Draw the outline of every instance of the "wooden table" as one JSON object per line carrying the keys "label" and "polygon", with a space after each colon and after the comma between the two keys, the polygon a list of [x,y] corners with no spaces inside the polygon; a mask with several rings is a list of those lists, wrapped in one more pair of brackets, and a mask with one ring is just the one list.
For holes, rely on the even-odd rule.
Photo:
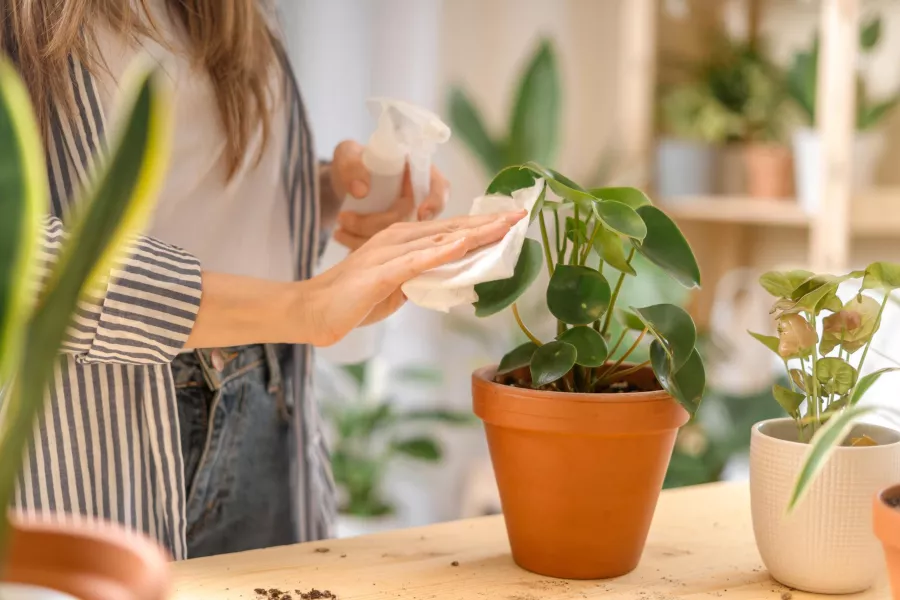
{"label": "wooden table", "polygon": [[[619,579],[604,581],[562,581],[532,574],[516,567],[511,560],[502,517],[488,517],[362,537],[277,548],[186,561],[174,565],[176,598],[201,600],[256,599],[255,588],[283,590],[298,600],[295,590],[329,590],[342,600],[380,600],[404,598],[415,600],[487,599],[522,600],[600,598],[614,600],[670,600],[716,598],[731,600],[799,600],[823,597],[789,590],[770,579],[760,560],[753,537],[747,485],[743,483],[722,483],[663,492],[642,560],[636,571]],[[841,598],[890,600],[886,582],[865,593]]]}

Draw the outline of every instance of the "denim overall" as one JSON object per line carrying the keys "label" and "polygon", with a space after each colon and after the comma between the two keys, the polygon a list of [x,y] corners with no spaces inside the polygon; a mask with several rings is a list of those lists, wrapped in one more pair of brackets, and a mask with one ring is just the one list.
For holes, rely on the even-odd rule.
{"label": "denim overall", "polygon": [[193,558],[293,543],[297,542],[292,510],[290,486],[293,437],[291,429],[291,408],[284,398],[289,398],[282,373],[290,372],[291,348],[285,345],[250,345],[239,347],[196,351],[179,355],[172,365],[176,390],[187,493],[187,532],[188,556]]}

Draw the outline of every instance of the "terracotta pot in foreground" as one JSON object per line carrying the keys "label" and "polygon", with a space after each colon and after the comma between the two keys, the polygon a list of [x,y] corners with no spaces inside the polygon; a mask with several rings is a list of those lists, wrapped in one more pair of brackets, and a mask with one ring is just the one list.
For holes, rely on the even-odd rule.
{"label": "terracotta pot in foreground", "polygon": [[775,144],[750,144],[744,147],[743,152],[747,192],[750,196],[760,198],[788,198],[794,195],[793,178],[794,180],[793,161],[791,151],[788,147]]}
{"label": "terracotta pot in foreground", "polygon": [[620,576],[633,570],[639,562],[679,427],[687,422],[690,415],[667,394],[659,389],[649,368],[630,379],[640,387],[651,391],[614,394],[578,394],[530,390],[493,383],[494,368],[485,368],[473,373],[474,411],[484,422],[514,561],[523,568],[547,576],[570,579],[599,579]]}
{"label": "terracotta pot in foreground", "polygon": [[167,595],[169,580],[168,558],[160,548],[148,539],[113,525],[40,524],[24,523],[20,521],[14,527],[8,563],[3,567],[2,582],[26,584],[57,590],[83,600],[163,600]]}
{"label": "terracotta pot in foreground", "polygon": [[887,565],[888,573],[892,590],[892,596],[894,600],[900,600],[900,485],[896,485],[883,491],[876,496],[873,506],[873,520],[875,533],[882,544]]}

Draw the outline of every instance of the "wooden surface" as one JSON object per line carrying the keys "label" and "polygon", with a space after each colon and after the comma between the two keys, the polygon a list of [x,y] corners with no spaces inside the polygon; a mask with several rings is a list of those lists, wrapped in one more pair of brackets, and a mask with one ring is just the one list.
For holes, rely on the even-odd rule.
{"label": "wooden surface", "polygon": [[[522,600],[599,598],[613,600],[670,600],[720,598],[728,600],[802,600],[819,596],[788,590],[769,579],[756,550],[751,527],[748,489],[746,483],[710,485],[663,492],[642,561],[636,572],[610,581],[562,581],[531,574],[516,567],[511,560],[502,519],[495,516],[357,538],[300,545],[187,561],[174,564],[176,599],[216,600],[257,598],[254,588],[275,588],[287,592],[296,600],[295,590],[329,590],[342,600],[382,600],[404,598],[415,600],[487,599]],[[865,593],[841,598],[861,600],[889,600],[885,583]]]}

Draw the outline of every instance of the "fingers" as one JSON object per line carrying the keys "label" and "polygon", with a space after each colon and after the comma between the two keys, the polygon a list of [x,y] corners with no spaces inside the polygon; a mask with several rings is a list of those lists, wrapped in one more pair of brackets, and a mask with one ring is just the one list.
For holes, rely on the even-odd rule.
{"label": "fingers", "polygon": [[370,176],[362,160],[362,152],[363,148],[358,142],[347,140],[340,143],[335,149],[332,166],[332,179],[335,192],[341,197],[348,193],[358,199],[364,198],[368,195],[370,186]]}
{"label": "fingers", "polygon": [[522,219],[527,213],[523,210],[495,214],[457,217],[448,219],[426,222],[398,224],[386,230],[373,238],[372,243],[379,246],[389,246],[439,234],[447,234],[480,226],[497,221],[503,221],[513,225]]}
{"label": "fingers", "polygon": [[432,219],[443,212],[449,195],[449,183],[437,168],[432,165],[430,184],[430,191],[428,196],[423,202],[418,210],[418,220],[423,221],[427,221]]}
{"label": "fingers", "polygon": [[355,235],[352,234],[343,229],[338,229],[333,234],[333,239],[339,243],[352,251],[356,250],[365,244],[368,240],[368,238]]}
{"label": "fingers", "polygon": [[465,240],[467,252],[471,251],[501,240],[511,228],[511,224],[505,220],[499,220],[469,229],[463,229],[446,234],[442,233],[400,244],[377,249],[377,252],[373,251],[371,259],[374,264],[383,264],[398,257],[417,251],[440,246],[460,240]]}
{"label": "fingers", "polygon": [[362,214],[350,211],[345,211],[339,214],[337,221],[341,229],[353,236],[367,239],[395,224],[405,220],[411,214],[413,207],[413,200],[411,196],[401,196],[394,204],[389,211],[380,213]]}
{"label": "fingers", "polygon": [[375,323],[383,320],[394,313],[406,303],[406,297],[399,288],[387,298],[376,305],[361,324],[363,326]]}
{"label": "fingers", "polygon": [[391,293],[407,281],[428,270],[462,258],[468,251],[467,241],[464,237],[445,244],[407,253],[388,262],[379,270],[378,279],[381,290]]}

